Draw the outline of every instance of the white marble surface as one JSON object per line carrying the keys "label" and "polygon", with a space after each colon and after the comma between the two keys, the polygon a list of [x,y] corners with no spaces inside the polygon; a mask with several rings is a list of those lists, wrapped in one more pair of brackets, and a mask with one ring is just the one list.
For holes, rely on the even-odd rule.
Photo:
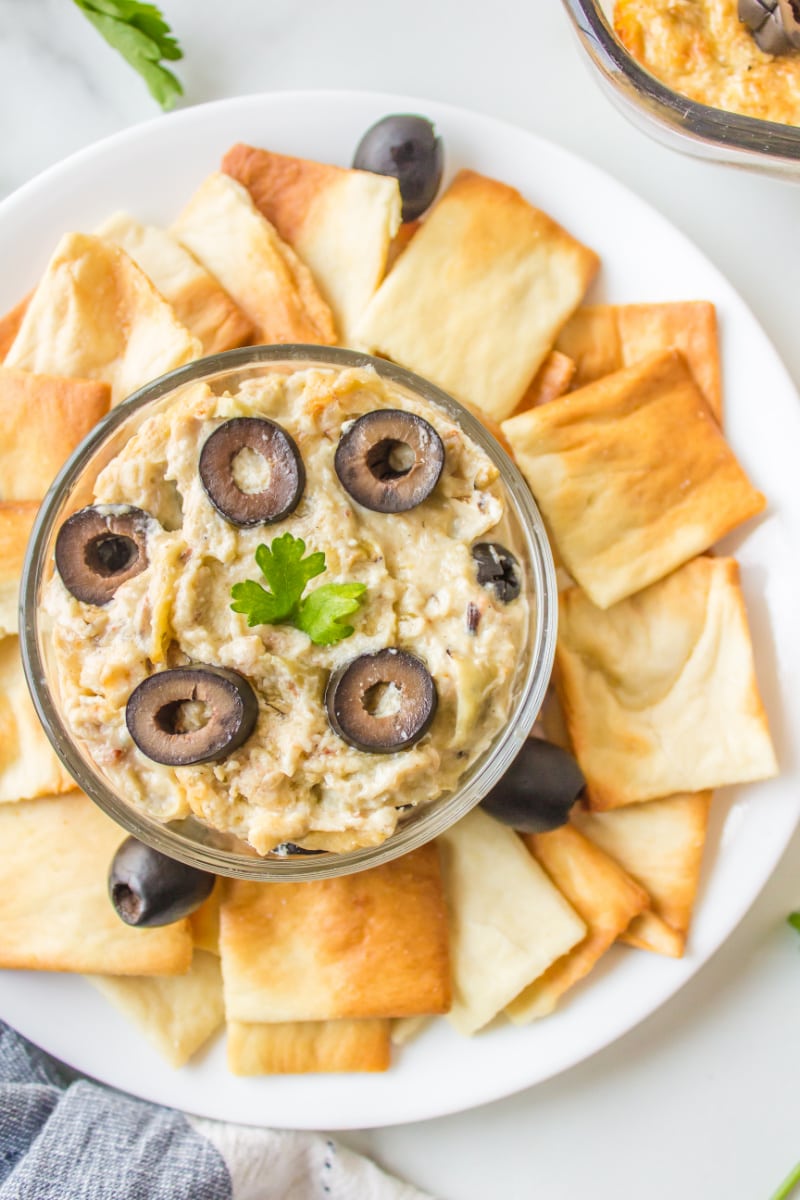
{"label": "white marble surface", "polygon": [[[647,1196],[649,1200],[765,1200],[800,1155],[797,1080],[800,1064],[800,942],[783,920],[800,903],[800,841],[796,840],[749,915],[721,951],[672,1002],[615,1045],[562,1076],[528,1092],[469,1113],[421,1124],[345,1135],[345,1140],[444,1200],[565,1200],[587,1195],[602,1200]],[[188,104],[262,90],[336,86],[394,91],[445,100],[517,122],[601,164],[656,205],[703,248],[737,286],[766,328],[796,380],[800,382],[800,341],[797,337],[797,285],[800,278],[800,188],[676,157],[646,140],[610,108],[581,64],[558,0],[406,0],[402,7],[375,0],[226,0],[164,0],[163,6],[184,46],[187,58],[179,66]],[[0,197],[75,148],[158,113],[137,77],[104,45],[69,0],[0,0]]]}

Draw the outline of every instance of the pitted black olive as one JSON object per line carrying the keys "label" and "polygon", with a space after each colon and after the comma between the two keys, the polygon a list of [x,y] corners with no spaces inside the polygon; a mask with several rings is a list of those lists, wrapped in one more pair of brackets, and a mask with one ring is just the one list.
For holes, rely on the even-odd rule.
{"label": "pitted black olive", "polygon": [[796,47],[800,47],[800,3],[796,0],[739,0],[738,9],[739,18],[750,30],[759,48],[767,54],[776,55],[784,54]]}
{"label": "pitted black olive", "polygon": [[543,739],[532,737],[527,739],[517,757],[509,769],[482,802],[484,810],[501,822],[521,832],[540,833],[560,827],[567,822],[570,810],[585,786],[585,779],[576,761],[567,751]]}
{"label": "pitted black olive", "polygon": [[[297,507],[305,488],[305,470],[298,448],[289,434],[273,421],[263,418],[242,417],[228,420],[212,433],[203,445],[199,461],[199,472],[203,486],[212,504],[228,522],[240,527],[274,523],[283,519]],[[258,456],[263,462],[267,475],[265,485],[254,491],[245,490],[236,482],[237,458],[243,451]]]}
{"label": "pitted black olive", "polygon": [[316,849],[308,849],[291,842],[283,842],[274,847],[272,853],[283,857],[294,856],[305,856],[323,854],[327,851]]}
{"label": "pitted black olive", "polygon": [[422,116],[405,114],[394,114],[381,119],[364,134],[356,150],[353,162],[355,168],[395,177],[398,181],[402,200],[402,220],[406,222],[417,218],[428,208],[435,198],[441,181],[443,168],[443,151],[441,139],[436,136],[432,123]]}
{"label": "pitted black olive", "polygon": [[128,837],[119,847],[111,864],[108,881],[109,896],[118,915],[128,925],[144,927],[164,926],[185,917],[196,909],[207,899],[214,887],[215,876],[177,861],[155,850],[132,837]]}
{"label": "pitted black olive", "polygon": [[251,685],[236,671],[219,667],[203,665],[164,670],[147,678],[133,690],[126,706],[126,724],[134,743],[145,756],[164,765],[177,766],[221,760],[242,745],[254,730],[258,714],[258,701]]}
{"label": "pitted black olive", "polygon": [[425,735],[435,715],[438,698],[434,681],[422,662],[409,652],[396,648],[388,648],[375,653],[362,655],[334,672],[327,685],[325,701],[330,726],[344,741],[359,750],[375,753],[390,753],[411,747]]}
{"label": "pitted black olive", "polygon": [[147,529],[153,518],[142,510],[128,505],[98,505],[81,509],[66,520],[59,530],[55,545],[55,561],[58,572],[65,586],[76,599],[85,603],[101,606],[109,602],[121,584],[141,573],[148,565],[147,542]]}
{"label": "pitted black olive", "polygon": [[517,559],[508,549],[497,543],[483,542],[473,545],[471,552],[477,567],[477,577],[480,584],[492,590],[500,601],[508,604],[520,594],[522,583],[522,573]]}
{"label": "pitted black olive", "polygon": [[344,489],[364,508],[383,513],[397,513],[413,509],[428,497],[436,486],[444,465],[444,447],[435,429],[420,416],[400,410],[382,409],[370,412],[355,420],[341,436],[334,459],[335,470]]}

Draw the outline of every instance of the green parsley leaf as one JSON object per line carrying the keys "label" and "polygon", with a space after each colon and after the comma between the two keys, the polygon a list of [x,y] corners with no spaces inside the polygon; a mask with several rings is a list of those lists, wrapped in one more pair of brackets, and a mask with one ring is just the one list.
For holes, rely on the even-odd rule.
{"label": "green parsley leaf", "polygon": [[155,5],[134,0],[73,0],[76,4],[112,48],[116,49],[143,78],[151,94],[163,109],[171,108],[184,90],[174,74],[161,64],[161,60],[176,61],[182,58],[182,51],[163,15]]}
{"label": "green parsley leaf", "polygon": [[787,916],[787,923],[800,933],[800,911],[796,911]]}
{"label": "green parsley leaf", "polygon": [[255,581],[245,581],[234,585],[231,590],[233,611],[246,615],[249,627],[265,624],[288,623],[307,633],[313,644],[330,645],[350,636],[354,631],[352,626],[341,624],[342,619],[357,612],[366,589],[363,583],[324,584],[301,599],[308,582],[326,570],[325,553],[318,550],[305,557],[306,543],[287,532],[272,541],[271,546],[259,545],[255,555],[256,561],[269,586],[270,591]]}

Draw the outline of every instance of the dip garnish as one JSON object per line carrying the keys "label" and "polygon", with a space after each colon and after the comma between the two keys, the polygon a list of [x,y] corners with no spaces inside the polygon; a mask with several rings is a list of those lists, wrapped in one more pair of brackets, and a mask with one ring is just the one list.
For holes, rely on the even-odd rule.
{"label": "dip garnish", "polygon": [[290,624],[306,633],[315,645],[332,645],[352,635],[354,627],[340,623],[342,619],[355,613],[361,604],[367,586],[362,583],[324,584],[300,599],[309,581],[326,570],[325,552],[317,550],[304,558],[306,546],[303,540],[286,533],[273,540],[270,546],[261,543],[255,553],[255,559],[271,590],[267,590],[258,582],[249,580],[235,584],[231,590],[233,611],[244,614],[250,627],[265,624]]}

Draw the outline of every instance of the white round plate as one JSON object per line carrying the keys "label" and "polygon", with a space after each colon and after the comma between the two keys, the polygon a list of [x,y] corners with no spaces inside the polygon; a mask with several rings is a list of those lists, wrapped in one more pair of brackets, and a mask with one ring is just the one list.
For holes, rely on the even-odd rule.
{"label": "white round plate", "polygon": [[47,171],[0,205],[0,313],[32,288],[62,231],[91,228],[119,207],[155,223],[167,223],[231,144],[241,140],[287,153],[348,165],[362,131],[386,112],[422,112],[434,119],[445,142],[448,172],[467,166],[509,182],[601,254],[604,270],[592,298],[621,302],[706,298],[716,303],[722,331],[728,435],[753,479],[770,499],[768,513],[725,546],[740,558],[762,690],[784,772],[778,781],[721,792],[715,800],[704,877],[686,957],[675,961],[621,948],[612,952],[555,1015],[525,1028],[502,1026],[471,1039],[460,1038],[442,1018],[400,1053],[387,1074],[240,1079],[228,1074],[221,1037],[196,1064],[172,1070],[85,980],[63,975],[0,971],[0,1015],[36,1043],[85,1073],[139,1096],[207,1116],[259,1125],[325,1129],[368,1127],[418,1120],[463,1110],[537,1083],[584,1059],[634,1026],[680,988],[731,932],[768,879],[796,824],[800,813],[800,778],[788,731],[800,729],[800,606],[797,583],[800,548],[800,490],[797,486],[800,408],[786,371],[751,313],[725,279],[687,239],[649,206],[604,173],[523,130],[441,104],[396,96],[339,92],[261,95],[192,108],[121,133]]}

